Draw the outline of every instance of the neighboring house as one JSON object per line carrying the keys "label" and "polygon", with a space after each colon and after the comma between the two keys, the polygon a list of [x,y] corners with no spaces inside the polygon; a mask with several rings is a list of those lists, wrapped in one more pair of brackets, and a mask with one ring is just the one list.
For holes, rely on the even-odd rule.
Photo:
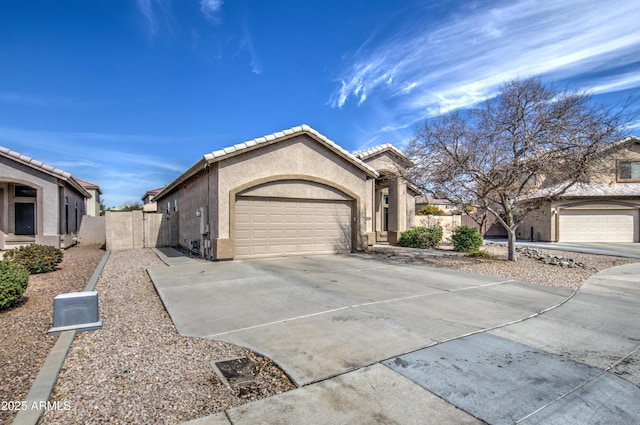
{"label": "neighboring house", "polygon": [[414,214],[413,192],[399,176],[398,170],[409,162],[399,151],[389,145],[369,150],[354,156],[310,127],[302,125],[206,154],[192,166],[155,196],[159,211],[164,214],[163,225],[169,228],[170,244],[196,250],[204,257],[219,260],[356,251],[385,237],[394,243],[401,232],[411,227]]}
{"label": "neighboring house", "polygon": [[92,196],[68,173],[0,146],[0,249],[7,249],[31,243],[45,244],[60,248],[68,247],[77,242],[77,236],[82,218],[86,213],[85,201]]}
{"label": "neighboring house", "polygon": [[161,192],[164,187],[153,189],[146,192],[141,199],[143,202],[143,211],[148,212],[157,212],[157,204],[154,199],[157,194]]}
{"label": "neighboring house", "polygon": [[640,210],[640,138],[629,137],[605,147],[605,156],[599,168],[600,172],[588,182],[575,184],[558,201],[545,203],[540,209],[529,214],[525,221],[518,227],[517,236],[523,239],[532,239],[540,241],[565,242],[640,242],[639,214]]}
{"label": "neighboring house", "polygon": [[422,208],[428,205],[432,205],[438,208],[442,211],[447,214],[458,214],[459,212],[455,206],[451,201],[444,199],[439,199],[429,196],[418,196],[415,200],[416,211],[418,211]]}
{"label": "neighboring house", "polygon": [[91,198],[86,199],[86,215],[95,217],[99,217],[101,213],[101,198],[102,192],[99,186],[93,183],[88,182],[77,178],[74,179],[91,195]]}

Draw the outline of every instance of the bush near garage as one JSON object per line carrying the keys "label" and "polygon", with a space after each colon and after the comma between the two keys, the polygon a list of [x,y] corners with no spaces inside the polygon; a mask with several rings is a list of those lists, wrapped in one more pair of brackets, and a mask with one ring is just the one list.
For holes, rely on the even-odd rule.
{"label": "bush near garage", "polygon": [[451,238],[455,251],[462,252],[477,252],[482,245],[483,241],[482,235],[474,228],[467,226],[459,226],[454,231]]}
{"label": "bush near garage", "polygon": [[31,274],[42,273],[53,271],[63,258],[63,253],[61,250],[51,246],[35,244],[19,247],[5,252],[4,259],[12,259],[23,265]]}
{"label": "bush near garage", "polygon": [[397,245],[404,247],[427,249],[425,248],[436,248],[442,242],[443,236],[443,228],[438,224],[428,227],[415,227],[402,233]]}
{"label": "bush near garage", "polygon": [[8,308],[21,298],[27,287],[29,277],[29,273],[24,266],[13,260],[3,259],[0,263],[0,310]]}

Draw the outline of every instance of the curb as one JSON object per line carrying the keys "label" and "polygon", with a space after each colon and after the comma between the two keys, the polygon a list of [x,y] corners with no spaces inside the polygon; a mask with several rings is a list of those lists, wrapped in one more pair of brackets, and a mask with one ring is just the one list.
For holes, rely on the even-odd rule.
{"label": "curb", "polygon": [[[25,399],[24,404],[25,409],[19,411],[14,420],[12,425],[34,425],[38,423],[42,414],[52,404],[48,401],[63,363],[70,348],[76,334],[76,330],[69,330],[61,333],[58,338],[37,375]],[[89,281],[84,291],[92,291],[95,286],[110,255],[110,251],[106,251],[103,257]]]}

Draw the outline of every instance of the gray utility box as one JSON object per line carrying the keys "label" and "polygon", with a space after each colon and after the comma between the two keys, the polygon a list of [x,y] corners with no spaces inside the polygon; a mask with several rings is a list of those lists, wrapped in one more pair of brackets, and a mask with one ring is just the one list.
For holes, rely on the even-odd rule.
{"label": "gray utility box", "polygon": [[95,291],[86,291],[61,294],[54,298],[54,311],[53,326],[48,332],[49,335],[58,334],[66,330],[87,331],[97,330],[102,328],[102,319],[99,318],[98,305],[98,293]]}

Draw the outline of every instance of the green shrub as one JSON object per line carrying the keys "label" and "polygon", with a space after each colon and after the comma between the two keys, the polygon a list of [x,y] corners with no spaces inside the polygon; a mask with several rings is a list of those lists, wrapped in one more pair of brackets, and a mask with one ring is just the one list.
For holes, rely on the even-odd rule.
{"label": "green shrub", "polygon": [[419,209],[416,213],[416,215],[424,216],[429,215],[442,216],[447,214],[435,205],[427,205]]}
{"label": "green shrub", "polygon": [[10,307],[12,305],[21,298],[27,288],[29,273],[24,266],[13,260],[5,260],[0,261],[0,310]]}
{"label": "green shrub", "polygon": [[50,246],[34,244],[24,246],[7,251],[4,258],[12,259],[23,265],[31,274],[41,273],[53,271],[58,264],[63,260],[63,252],[59,249]]}
{"label": "green shrub", "polygon": [[465,256],[472,257],[472,258],[489,259],[493,259],[494,257],[492,254],[485,250],[476,250],[478,251],[473,251],[465,254]]}
{"label": "green shrub", "polygon": [[478,251],[482,245],[483,241],[482,237],[475,228],[467,226],[460,226],[454,230],[451,238],[455,251],[462,252],[471,252]]}
{"label": "green shrub", "polygon": [[443,236],[443,230],[440,224],[428,227],[415,227],[402,233],[398,245],[403,247],[420,248],[435,248],[441,243]]}

